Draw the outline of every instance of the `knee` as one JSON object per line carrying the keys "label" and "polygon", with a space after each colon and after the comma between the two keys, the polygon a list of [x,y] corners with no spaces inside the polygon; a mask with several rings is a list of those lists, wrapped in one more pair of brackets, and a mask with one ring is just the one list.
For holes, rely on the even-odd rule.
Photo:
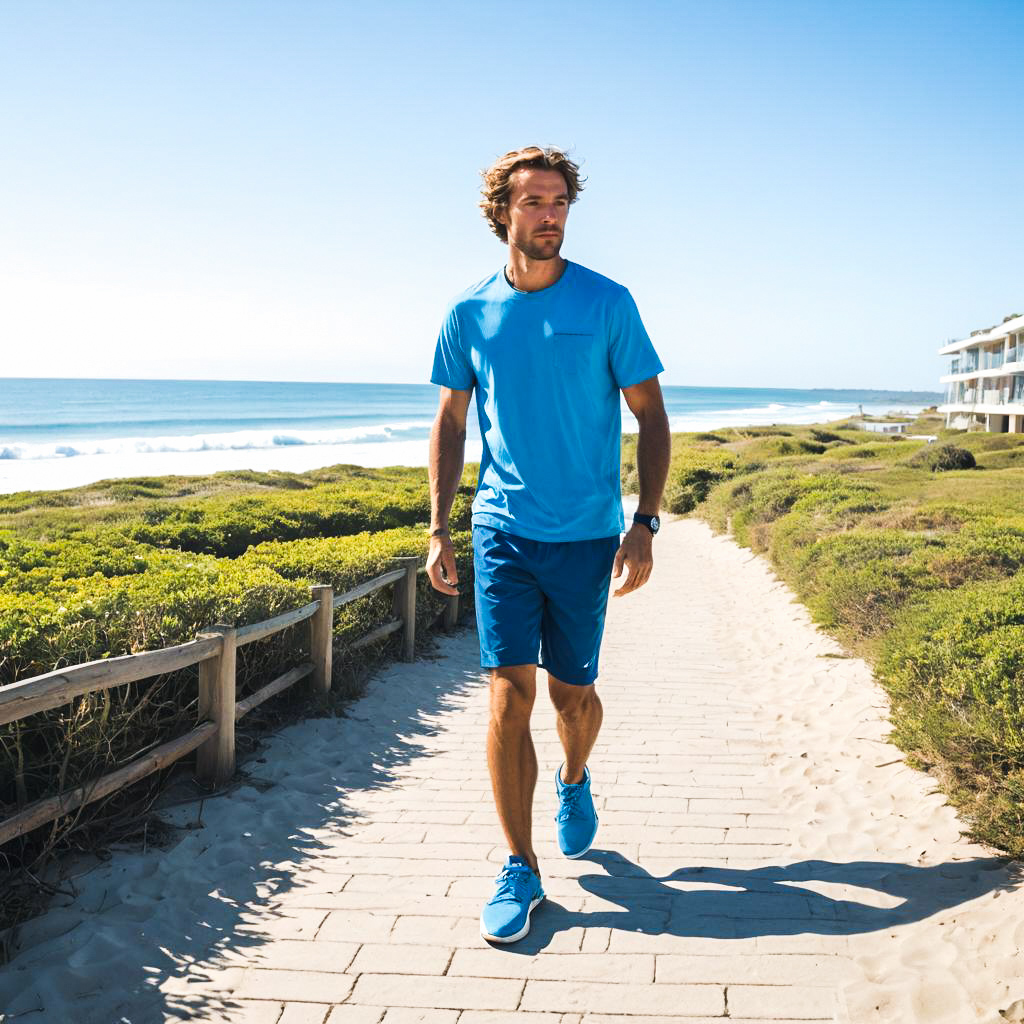
{"label": "knee", "polygon": [[528,673],[509,671],[503,668],[499,670],[492,670],[490,686],[490,708],[492,722],[500,724],[523,724],[528,723],[535,699],[535,682]]}
{"label": "knee", "polygon": [[551,699],[557,713],[563,720],[572,721],[577,719],[590,717],[599,711],[601,706],[595,687],[591,685],[585,686],[574,686],[557,681],[553,681],[550,686]]}

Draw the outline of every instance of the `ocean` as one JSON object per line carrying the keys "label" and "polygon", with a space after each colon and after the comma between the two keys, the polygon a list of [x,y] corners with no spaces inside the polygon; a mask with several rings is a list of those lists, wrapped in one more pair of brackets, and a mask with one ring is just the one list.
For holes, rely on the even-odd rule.
{"label": "ocean", "polygon": [[[438,389],[432,385],[397,384],[0,378],[0,493],[76,486],[105,478],[208,473],[226,469],[303,470],[341,463],[369,466],[426,465],[430,426],[436,410]],[[664,386],[666,408],[674,430],[708,430],[729,426],[819,422],[864,413],[915,412],[942,399],[938,393],[922,392],[691,387]],[[469,412],[466,461],[479,460],[481,445],[474,405]],[[623,431],[636,431],[637,425],[623,402]]]}

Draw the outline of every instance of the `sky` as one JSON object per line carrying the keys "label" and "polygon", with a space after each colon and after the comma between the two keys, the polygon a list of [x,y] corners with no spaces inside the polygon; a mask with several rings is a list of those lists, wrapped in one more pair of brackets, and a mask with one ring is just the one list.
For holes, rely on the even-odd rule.
{"label": "sky", "polygon": [[570,214],[562,254],[629,287],[666,369],[661,383],[675,385],[939,389],[939,346],[1024,309],[1020,243],[1024,202],[1024,80],[1018,71],[1024,2],[684,0],[574,3],[206,0],[0,0],[0,350],[2,375],[427,382],[439,325],[451,297],[501,268],[507,254],[478,211],[480,169],[508,150],[532,144],[566,147],[588,179]]}

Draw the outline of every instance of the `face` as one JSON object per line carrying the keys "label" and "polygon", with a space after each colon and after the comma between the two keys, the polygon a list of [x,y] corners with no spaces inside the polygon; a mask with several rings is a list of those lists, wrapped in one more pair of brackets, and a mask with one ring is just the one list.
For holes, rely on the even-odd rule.
{"label": "face", "polygon": [[508,207],[500,215],[499,219],[507,227],[510,244],[534,260],[551,260],[558,256],[564,235],[569,206],[567,183],[559,171],[548,169],[523,168],[512,174],[512,189]]}

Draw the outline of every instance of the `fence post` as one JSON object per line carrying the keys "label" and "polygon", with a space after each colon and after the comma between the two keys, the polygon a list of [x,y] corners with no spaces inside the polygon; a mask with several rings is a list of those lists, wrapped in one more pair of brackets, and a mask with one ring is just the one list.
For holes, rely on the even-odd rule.
{"label": "fence post", "polygon": [[219,624],[199,637],[217,636],[222,640],[219,654],[200,663],[198,716],[200,722],[209,720],[217,724],[217,732],[197,749],[197,776],[201,781],[214,785],[221,785],[233,776],[235,769],[236,648],[236,630],[234,626]]}
{"label": "fence post", "polygon": [[419,561],[418,556],[403,556],[394,559],[397,567],[404,567],[406,571],[405,578],[396,582],[394,594],[394,612],[404,623],[401,659],[411,663],[414,659],[415,635],[415,615],[417,572]]}
{"label": "fence post", "polygon": [[442,625],[445,630],[452,630],[456,626],[459,613],[459,595],[448,595],[444,608],[443,613]]}
{"label": "fence post", "polygon": [[321,604],[310,620],[310,658],[313,665],[311,684],[314,696],[325,699],[331,688],[332,679],[333,639],[333,588],[329,585],[315,585],[310,588],[313,600],[318,600]]}

